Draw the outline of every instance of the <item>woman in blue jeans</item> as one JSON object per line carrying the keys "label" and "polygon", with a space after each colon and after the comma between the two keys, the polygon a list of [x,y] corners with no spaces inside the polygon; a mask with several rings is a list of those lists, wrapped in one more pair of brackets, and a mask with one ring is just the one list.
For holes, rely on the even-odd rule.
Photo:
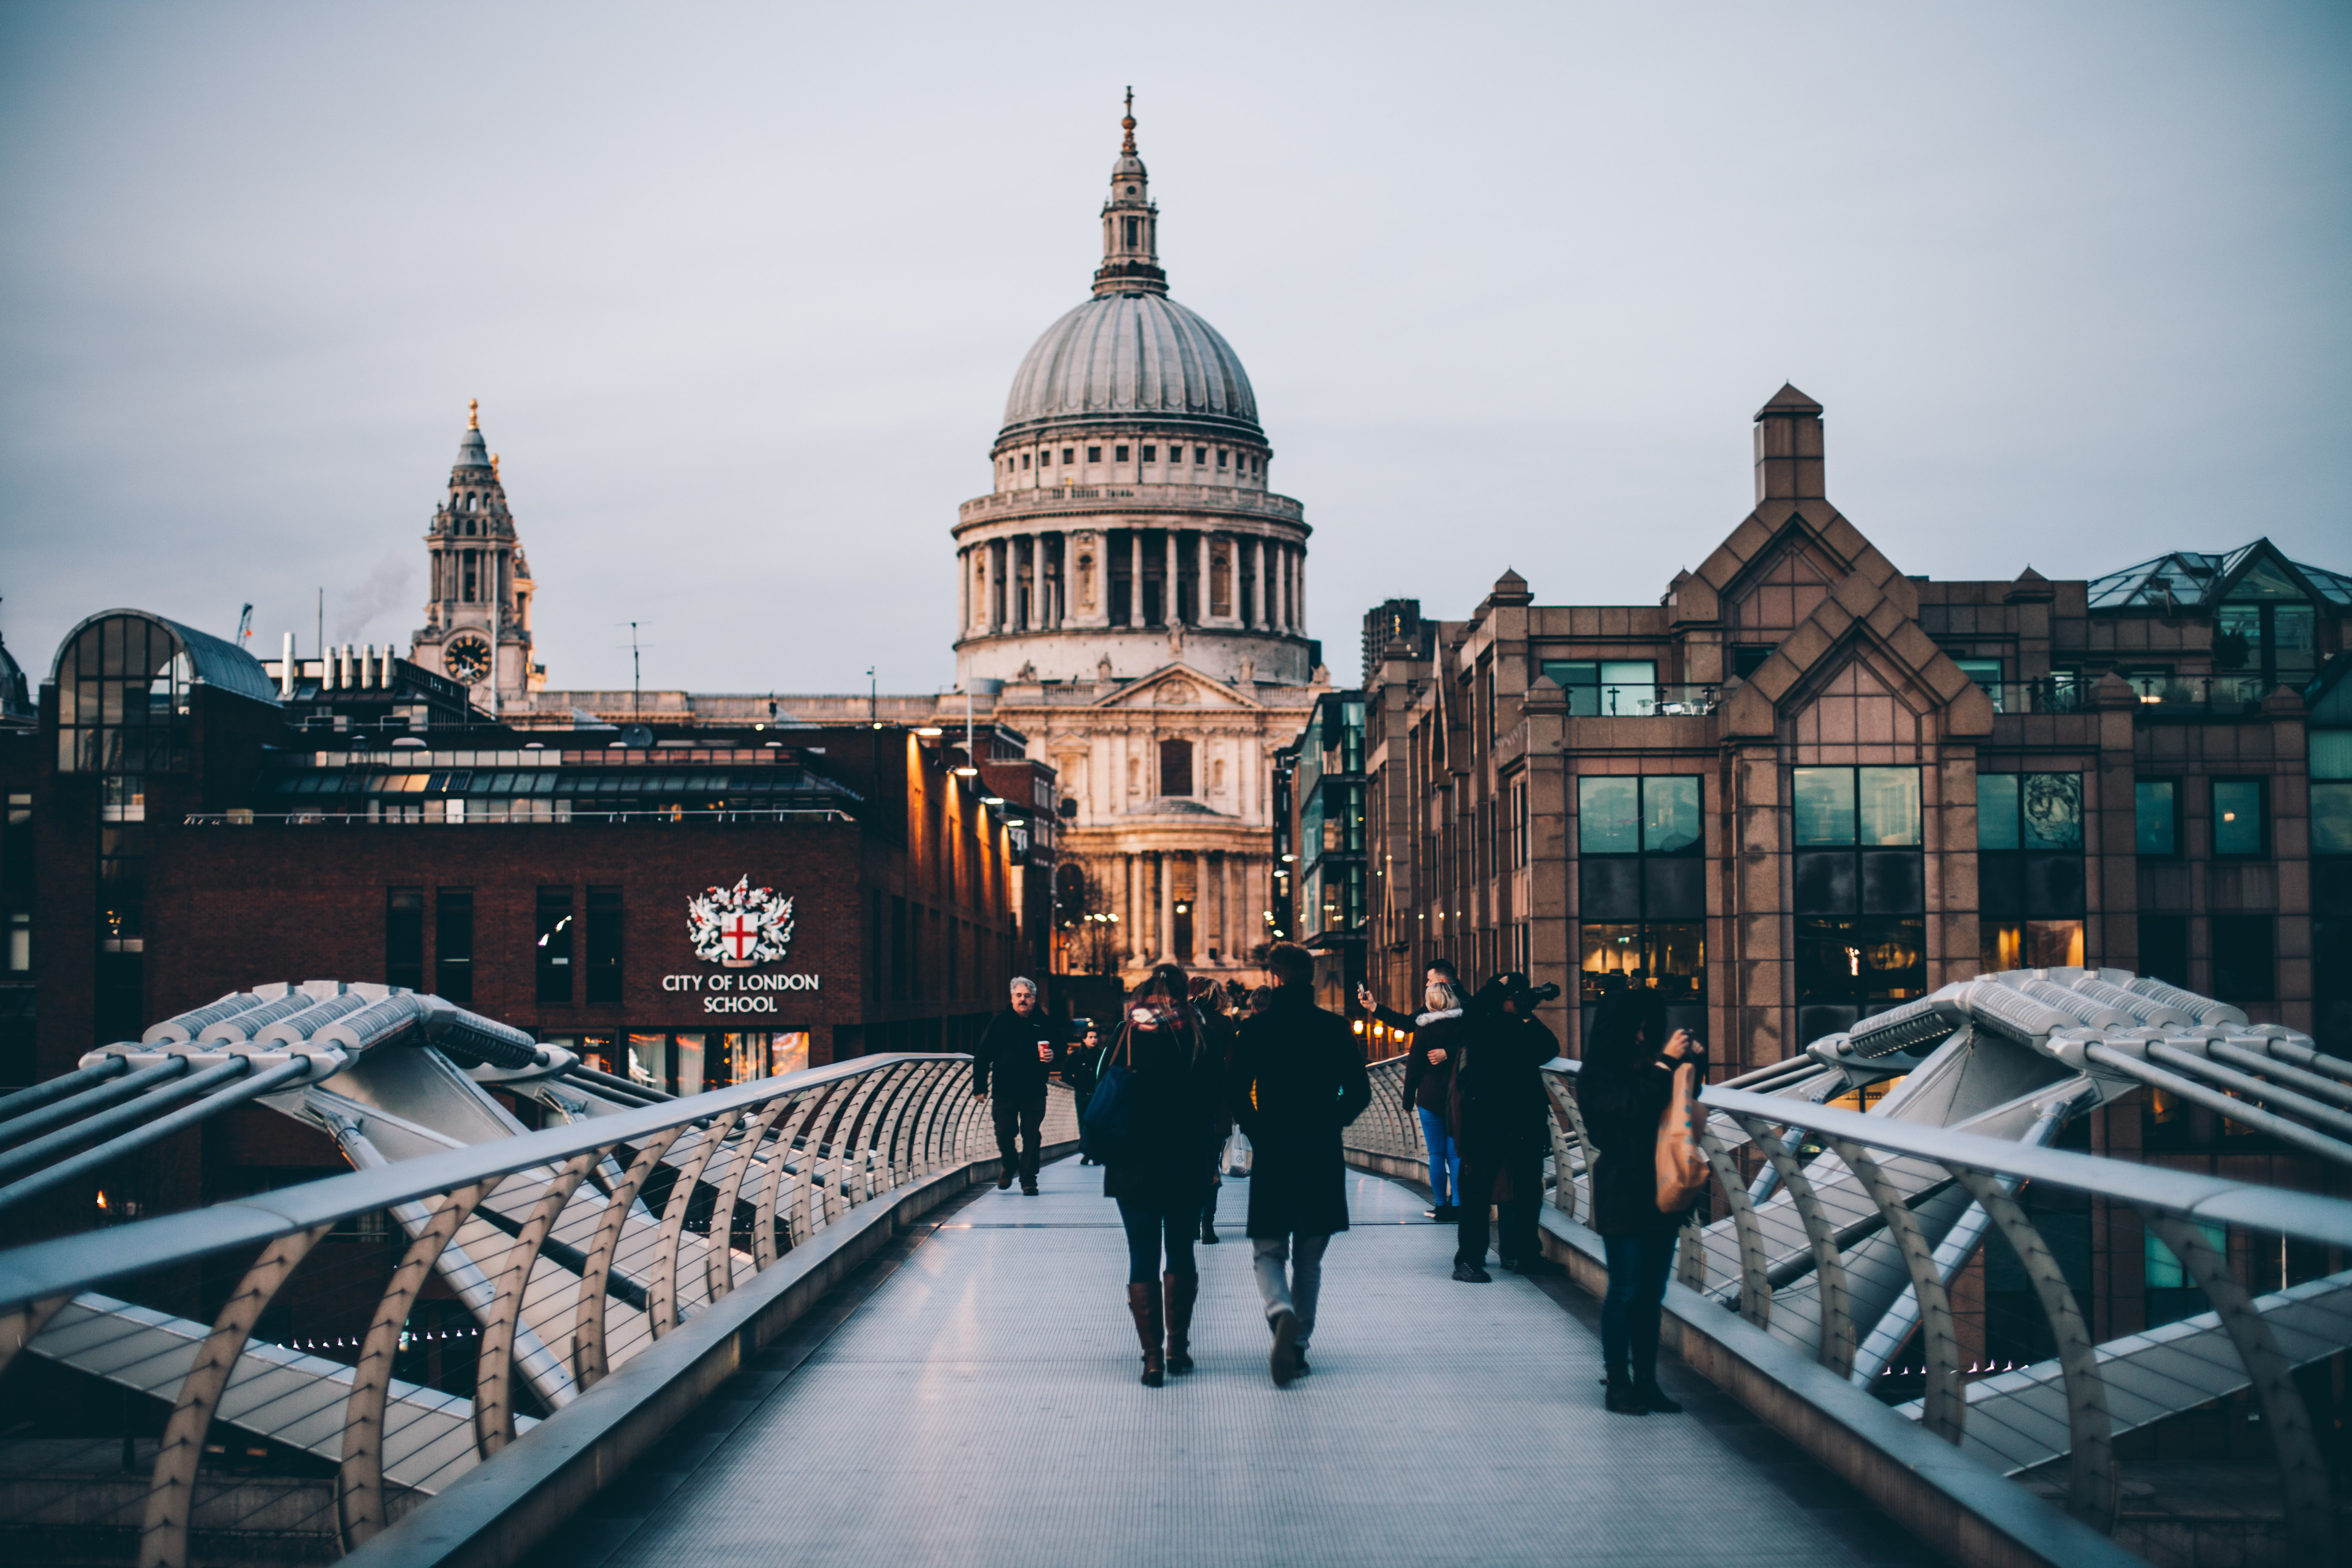
{"label": "woman in blue jeans", "polygon": [[1464,1009],[1459,994],[1449,981],[1436,980],[1428,984],[1424,995],[1425,1010],[1415,1017],[1402,1093],[1417,1110],[1428,1152],[1429,1183],[1434,1205],[1432,1217],[1440,1224],[1453,1223],[1458,1218],[1460,1152],[1452,1124],[1451,1097],[1455,1066],[1460,1059]]}
{"label": "woman in blue jeans", "polygon": [[1665,1394],[1655,1381],[1662,1304],[1685,1213],[1661,1214],[1656,1205],[1655,1147],[1659,1118],[1671,1100],[1674,1069],[1684,1058],[1700,1059],[1702,1049],[1684,1030],[1666,1031],[1664,1004],[1652,991],[1629,988],[1622,973],[1608,974],[1586,1045],[1576,1092],[1588,1135],[1600,1152],[1594,1175],[1594,1227],[1603,1238],[1609,1274],[1601,1317],[1608,1409],[1618,1414],[1679,1413],[1683,1407]]}
{"label": "woman in blue jeans", "polygon": [[1129,1250],[1128,1305],[1142,1350],[1142,1384],[1160,1388],[1167,1374],[1190,1372],[1189,1327],[1200,1284],[1192,1247],[1213,1181],[1217,1144],[1223,1062],[1189,999],[1185,973],[1172,963],[1156,967],[1134,992],[1118,1036],[1104,1054],[1099,1071],[1120,1066],[1134,1074],[1129,1136],[1106,1163],[1104,1194],[1117,1200]]}

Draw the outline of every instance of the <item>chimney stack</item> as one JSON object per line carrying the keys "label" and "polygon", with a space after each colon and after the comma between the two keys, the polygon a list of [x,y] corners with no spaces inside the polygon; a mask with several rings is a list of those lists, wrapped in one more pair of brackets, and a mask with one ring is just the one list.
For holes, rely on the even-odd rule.
{"label": "chimney stack", "polygon": [[1825,497],[1822,406],[1790,384],[1786,384],[1756,416],[1756,500],[1759,507],[1769,500],[1822,499]]}

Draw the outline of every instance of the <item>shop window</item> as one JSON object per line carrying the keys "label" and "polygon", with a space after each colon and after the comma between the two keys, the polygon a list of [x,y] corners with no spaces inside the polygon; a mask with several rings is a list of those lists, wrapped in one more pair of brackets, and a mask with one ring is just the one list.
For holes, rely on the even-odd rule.
{"label": "shop window", "polygon": [[[2032,926],[2081,921],[2086,913],[2083,778],[2078,773],[1981,773],[1978,780],[1979,904],[1983,921],[1982,962],[1998,968],[2048,967],[2031,956],[2078,946],[2078,938],[2053,929],[2037,937]],[[2080,963],[2079,959],[2053,960],[2055,963]]]}
{"label": "shop window", "polygon": [[1646,716],[1654,712],[1657,698],[1655,661],[1543,660],[1540,672],[1561,687],[1567,694],[1570,716]]}
{"label": "shop window", "polygon": [[2219,914],[2210,917],[2212,994],[2219,1000],[2234,1003],[2271,1001],[2275,995],[2274,958],[2274,921],[2270,915]]}
{"label": "shop window", "polygon": [[2179,856],[2179,847],[2177,806],[2178,786],[2174,780],[2140,781],[2135,784],[2135,826],[2137,853],[2142,857],[2170,858]]}
{"label": "shop window", "polygon": [[705,1090],[705,1050],[707,1036],[699,1032],[677,1034],[669,1037],[669,1066],[670,1092],[683,1098],[699,1094]]}
{"label": "shop window", "polygon": [[[1661,991],[1671,1002],[1696,1005],[1704,1002],[1704,924],[1706,907],[1701,820],[1701,781],[1693,775],[1589,775],[1577,780],[1581,991],[1586,1005],[1598,1002],[1605,974],[1622,973],[1633,983]],[[1525,781],[1517,781],[1513,806],[1517,836],[1524,843]]]}
{"label": "shop window", "polygon": [[436,893],[435,952],[435,993],[454,1004],[470,1006],[474,998],[474,910],[473,889],[443,887]]}
{"label": "shop window", "polygon": [[569,1005],[572,1003],[573,895],[570,887],[540,887],[537,897],[536,998],[541,1005]]}
{"label": "shop window", "polygon": [[2189,921],[2184,914],[2142,914],[2137,917],[2138,973],[2185,989],[2189,989]]}
{"label": "shop window", "polygon": [[623,1001],[623,953],[624,922],[623,889],[616,886],[592,886],[587,890],[586,972],[586,1002],[592,1005],[617,1005]]}
{"label": "shop window", "polygon": [[416,991],[424,989],[424,935],[425,897],[424,889],[394,887],[387,891],[385,983]]}
{"label": "shop window", "polygon": [[2259,858],[2267,853],[2266,781],[2215,779],[2211,784],[2213,853],[2216,857]]}
{"label": "shop window", "polygon": [[1980,968],[1986,973],[2017,970],[2084,966],[2085,925],[2082,921],[1980,921]]}

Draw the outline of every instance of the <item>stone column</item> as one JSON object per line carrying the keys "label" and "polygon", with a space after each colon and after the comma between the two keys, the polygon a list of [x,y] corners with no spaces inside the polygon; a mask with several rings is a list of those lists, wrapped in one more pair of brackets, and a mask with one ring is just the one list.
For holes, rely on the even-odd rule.
{"label": "stone column", "polygon": [[1257,629],[1265,629],[1269,625],[1266,598],[1267,582],[1265,540],[1261,537],[1251,541],[1252,565],[1255,589],[1252,596],[1250,626]]}
{"label": "stone column", "polygon": [[1212,574],[1212,533],[1204,529],[1196,535],[1196,559],[1197,577],[1196,598],[1196,620],[1204,625],[1210,621],[1213,611]]}
{"label": "stone column", "polygon": [[1303,634],[1306,629],[1304,563],[1305,548],[1302,543],[1294,550],[1292,563],[1295,584],[1293,594],[1294,613],[1297,630]]}
{"label": "stone column", "polygon": [[960,626],[964,635],[969,636],[971,629],[971,604],[972,556],[971,547],[959,550],[960,583]]}
{"label": "stone column", "polygon": [[1138,856],[1130,853],[1119,856],[1122,868],[1120,923],[1121,927],[1116,945],[1124,963],[1130,963],[1139,955],[1141,927],[1140,914],[1141,902],[1139,893],[1139,863]]}
{"label": "stone column", "polygon": [[1219,858],[1220,950],[1228,964],[1237,962],[1236,922],[1234,916],[1235,879],[1234,872],[1236,857],[1229,852]]}
{"label": "stone column", "polygon": [[984,612],[987,624],[992,634],[1002,632],[1005,626],[1005,619],[1010,610],[1010,600],[1004,590],[1006,569],[1012,559],[1012,543],[1009,538],[990,542],[991,582]]}
{"label": "stone column", "polygon": [[1165,851],[1157,856],[1159,881],[1158,895],[1158,928],[1155,933],[1157,952],[1162,961],[1173,961],[1173,857]]}
{"label": "stone column", "polygon": [[1032,629],[1049,629],[1053,612],[1053,596],[1048,580],[1049,534],[1041,532],[1032,535]]}
{"label": "stone column", "polygon": [[1163,579],[1163,622],[1171,627],[1181,625],[1181,605],[1178,531],[1171,528],[1167,531]]}
{"label": "stone column", "polygon": [[1144,571],[1142,549],[1142,530],[1129,530],[1130,551],[1130,579],[1129,614],[1129,629],[1139,628],[1143,625],[1142,602]]}

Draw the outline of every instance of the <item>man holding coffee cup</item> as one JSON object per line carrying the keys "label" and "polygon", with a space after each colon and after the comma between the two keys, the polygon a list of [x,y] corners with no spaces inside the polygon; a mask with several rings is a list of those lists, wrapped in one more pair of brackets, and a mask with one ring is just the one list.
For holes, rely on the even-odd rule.
{"label": "man holding coffee cup", "polygon": [[1063,1026],[1045,1011],[1035,981],[1018,976],[1010,983],[1010,1009],[994,1016],[973,1050],[972,1094],[989,1097],[1001,1163],[998,1189],[1010,1188],[1017,1170],[1025,1194],[1037,1194],[1041,1134],[1048,1079],[1059,1068],[1066,1041]]}

